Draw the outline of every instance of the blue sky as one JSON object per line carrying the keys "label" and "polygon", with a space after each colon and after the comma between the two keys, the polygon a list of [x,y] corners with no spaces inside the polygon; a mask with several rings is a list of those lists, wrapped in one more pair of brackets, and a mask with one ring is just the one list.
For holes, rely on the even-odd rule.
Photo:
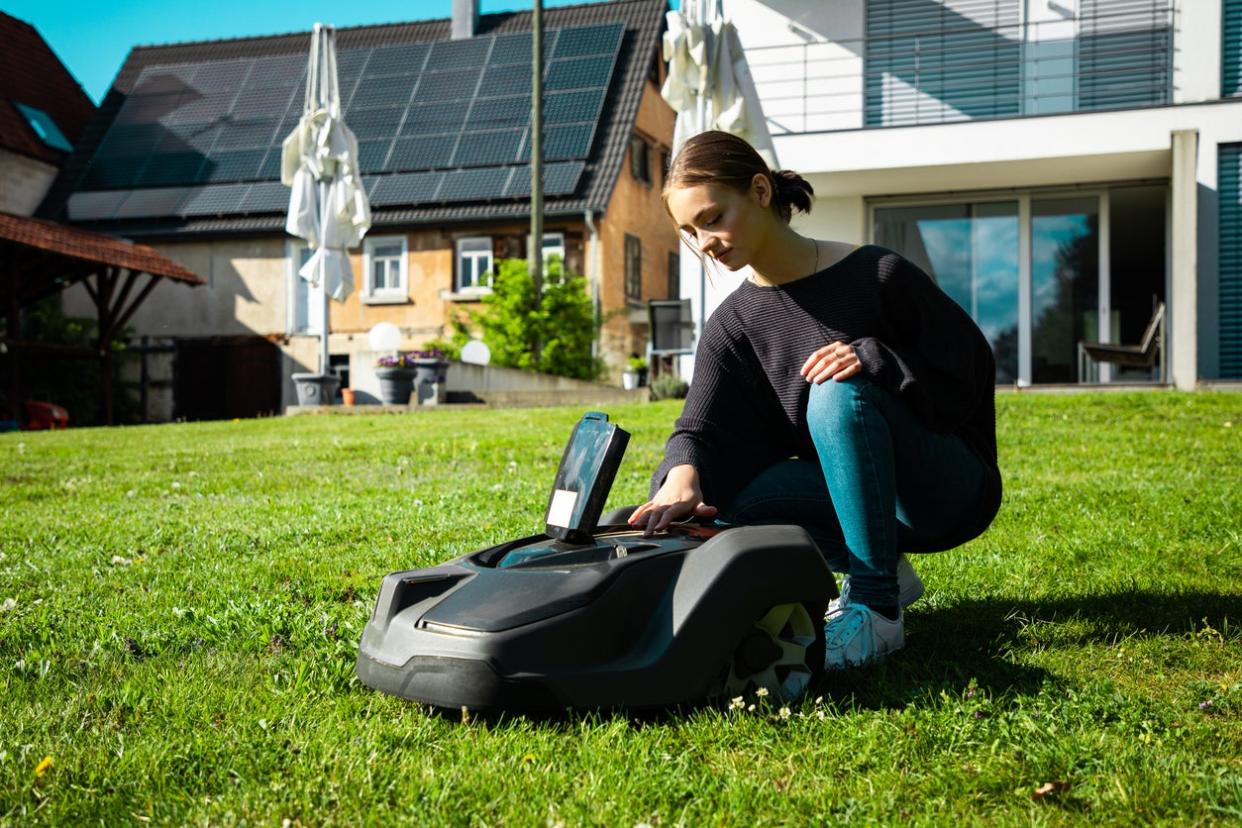
{"label": "blue sky", "polygon": [[[449,17],[453,0],[369,0],[349,2],[317,0],[203,0],[170,4],[164,0],[0,0],[0,10],[34,25],[96,104],[101,101],[132,46],[261,35],[309,30],[316,20],[340,27]],[[532,0],[479,0],[482,13],[532,9]],[[593,0],[543,0],[544,9]]]}

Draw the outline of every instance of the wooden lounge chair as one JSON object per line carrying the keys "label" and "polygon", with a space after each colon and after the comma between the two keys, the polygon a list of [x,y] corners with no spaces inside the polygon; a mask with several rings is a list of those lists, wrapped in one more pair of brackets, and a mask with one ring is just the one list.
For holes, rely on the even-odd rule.
{"label": "wooden lounge chair", "polygon": [[1139,345],[1130,345],[1079,341],[1079,372],[1080,382],[1085,382],[1090,364],[1105,362],[1125,367],[1152,368],[1159,360],[1159,383],[1166,384],[1167,367],[1165,349],[1165,303],[1159,301]]}

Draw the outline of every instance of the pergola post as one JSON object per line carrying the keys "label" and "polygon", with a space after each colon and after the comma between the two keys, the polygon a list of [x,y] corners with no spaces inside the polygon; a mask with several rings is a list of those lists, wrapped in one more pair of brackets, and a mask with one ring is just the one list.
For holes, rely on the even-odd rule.
{"label": "pergola post", "polygon": [[[16,264],[10,258],[6,264],[7,304],[7,338],[14,343],[21,340],[21,313],[18,293]],[[8,348],[8,356],[10,363],[10,377],[8,395],[8,411],[9,419],[20,423],[20,399],[21,393],[19,348],[14,344]]]}

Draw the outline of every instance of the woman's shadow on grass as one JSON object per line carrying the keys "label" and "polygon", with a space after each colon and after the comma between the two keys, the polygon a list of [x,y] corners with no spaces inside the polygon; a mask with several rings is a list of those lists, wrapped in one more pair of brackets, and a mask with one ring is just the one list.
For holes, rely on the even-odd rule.
{"label": "woman's shadow on grass", "polygon": [[865,708],[899,707],[942,691],[958,695],[972,683],[994,695],[1035,693],[1045,686],[1063,684],[1063,680],[1044,668],[1019,663],[1023,653],[1144,639],[1234,633],[1242,617],[1242,595],[1200,591],[1158,592],[1143,589],[1042,599],[980,598],[923,608],[916,604],[906,613],[907,649],[877,667],[831,674],[820,684],[820,693]]}

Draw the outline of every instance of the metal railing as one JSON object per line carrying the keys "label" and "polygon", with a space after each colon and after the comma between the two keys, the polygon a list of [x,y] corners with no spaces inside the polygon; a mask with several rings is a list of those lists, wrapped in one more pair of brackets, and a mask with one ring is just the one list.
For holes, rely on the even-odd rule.
{"label": "metal railing", "polygon": [[1140,9],[1078,16],[1071,19],[986,26],[972,25],[879,32],[871,25],[869,37],[747,48],[747,58],[772,133],[780,134],[886,127],[1163,105],[1173,101],[1175,12],[1171,2],[1155,1]]}

